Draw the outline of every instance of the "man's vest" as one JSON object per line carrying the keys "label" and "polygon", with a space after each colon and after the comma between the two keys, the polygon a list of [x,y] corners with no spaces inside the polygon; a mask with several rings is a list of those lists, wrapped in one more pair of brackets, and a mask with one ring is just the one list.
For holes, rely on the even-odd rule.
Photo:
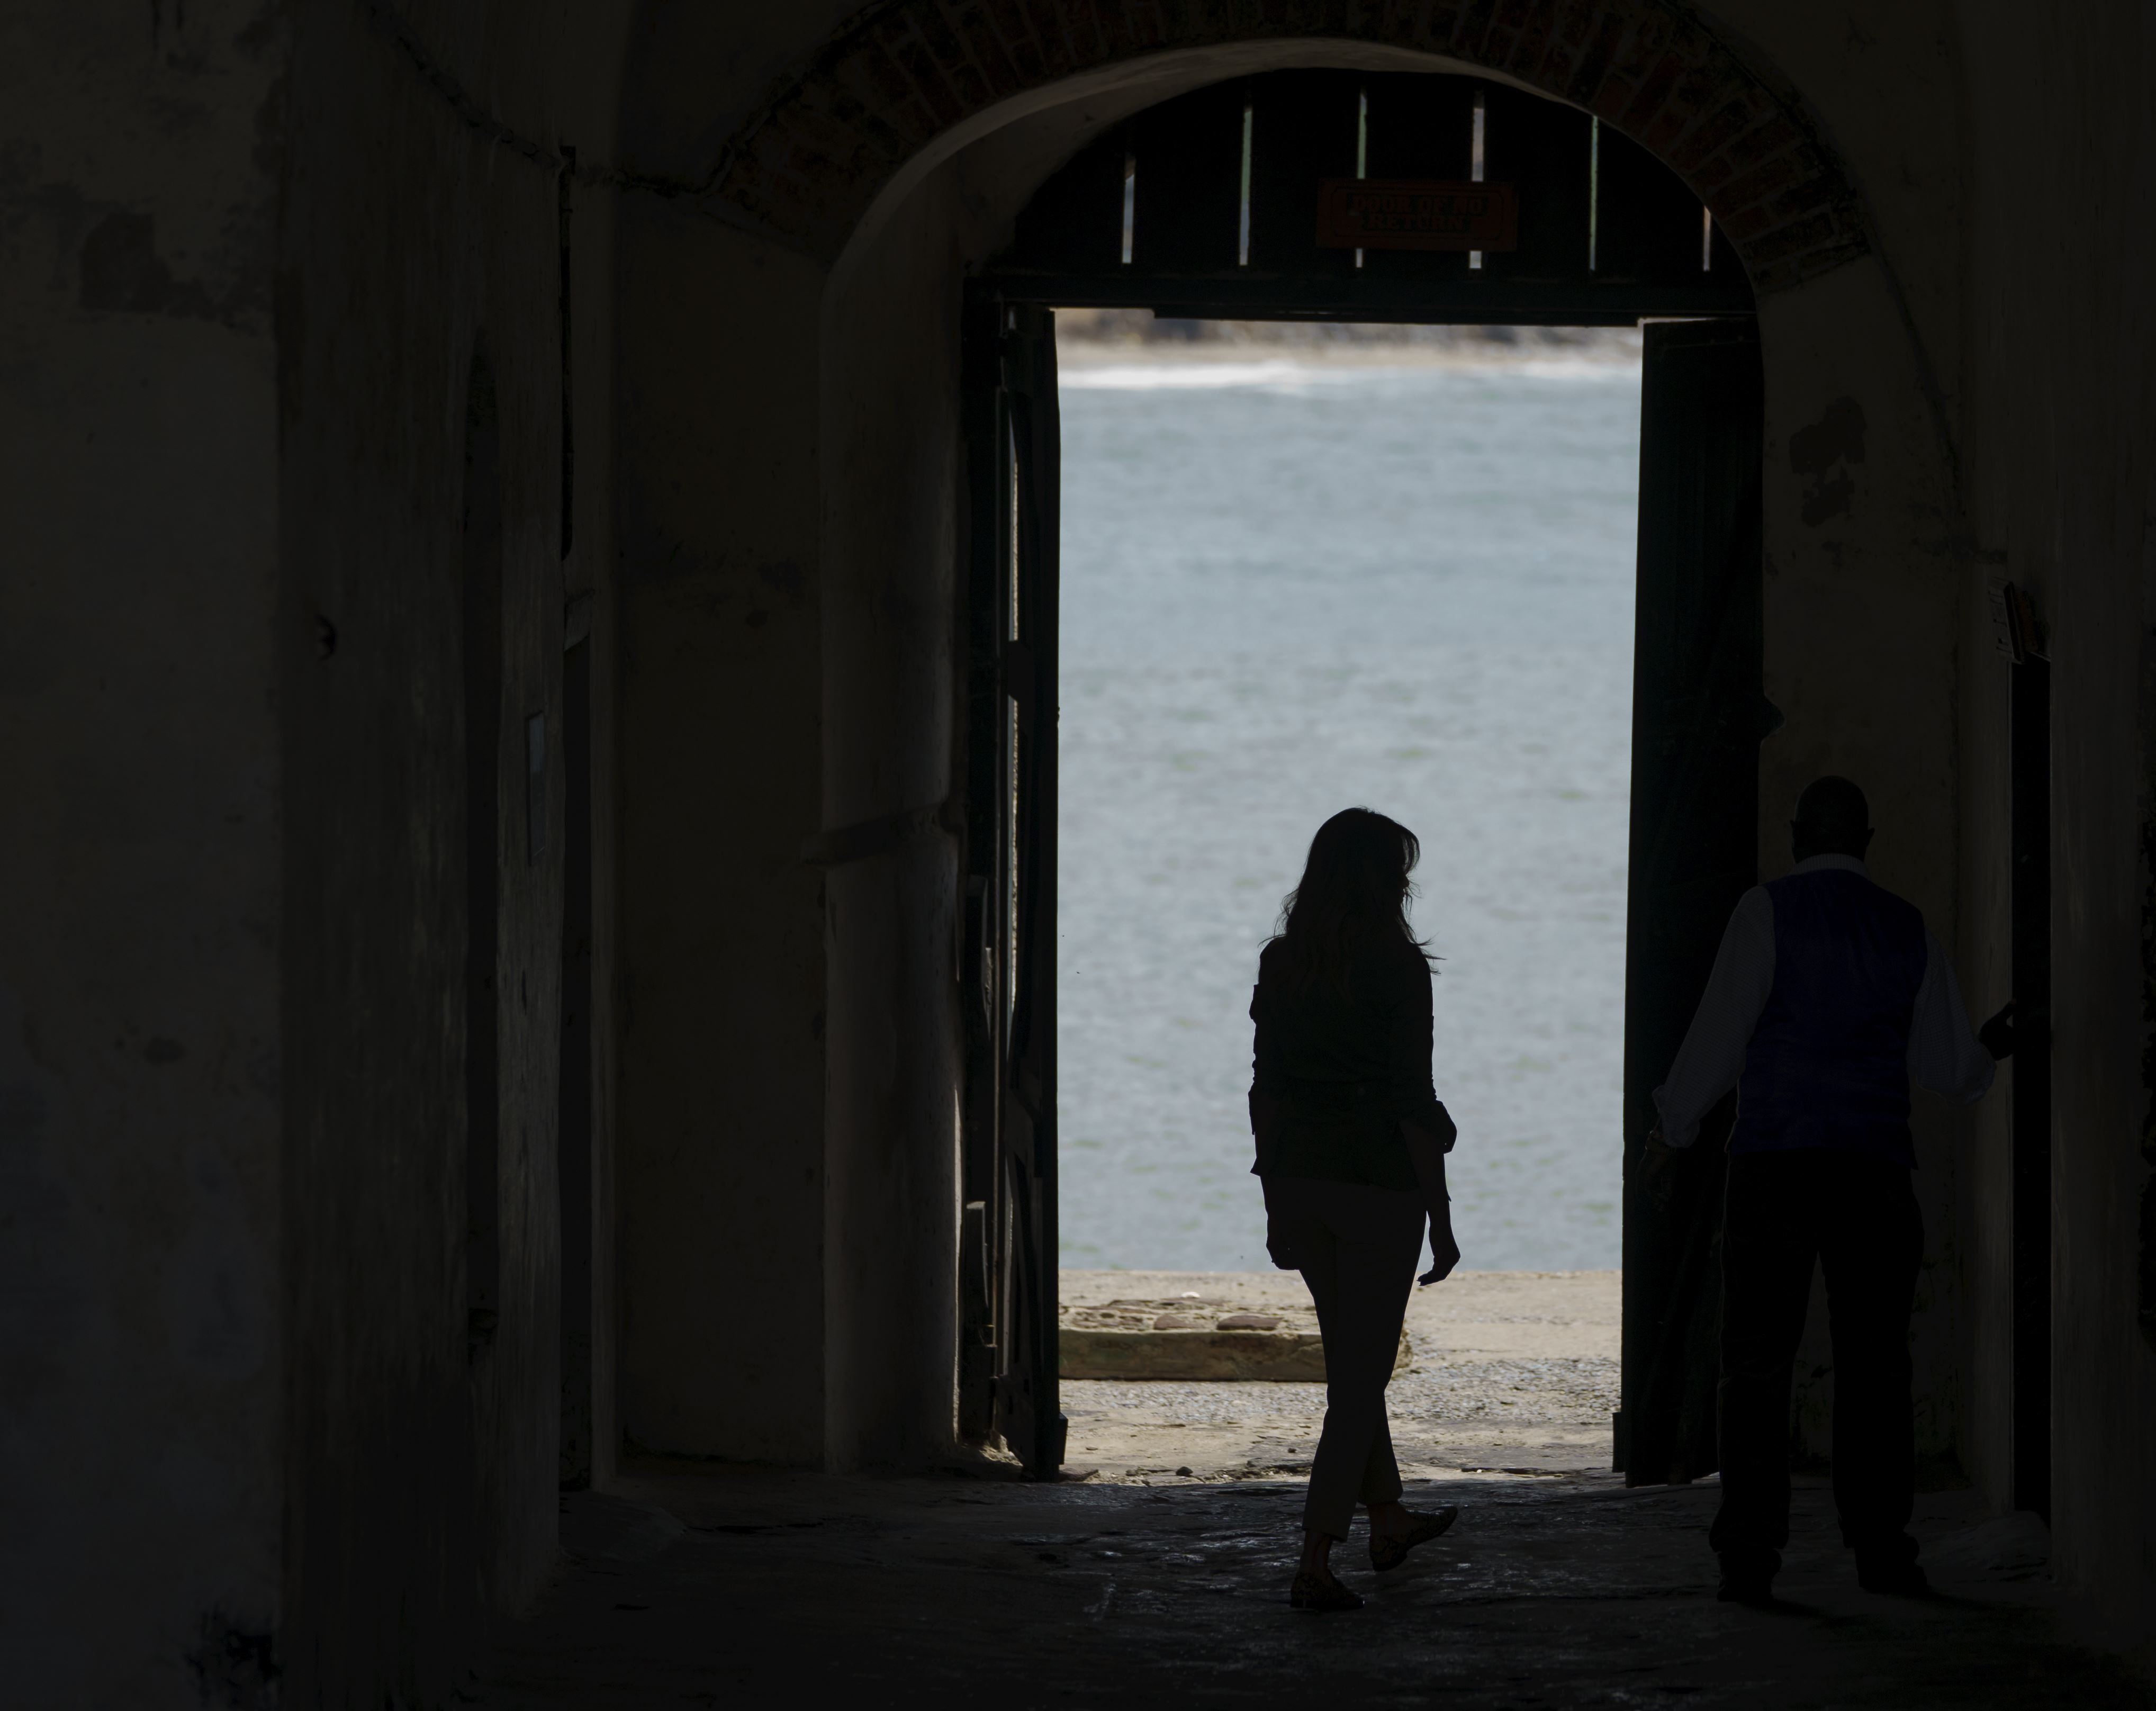
{"label": "man's vest", "polygon": [[1844,870],[1823,869],[1768,882],[1776,935],[1774,983],[1747,1049],[1731,1153],[1822,1148],[1856,1152],[1914,1166],[1910,1133],[1907,1056],[1913,1008],[1928,958],[1921,912],[1861,875]]}

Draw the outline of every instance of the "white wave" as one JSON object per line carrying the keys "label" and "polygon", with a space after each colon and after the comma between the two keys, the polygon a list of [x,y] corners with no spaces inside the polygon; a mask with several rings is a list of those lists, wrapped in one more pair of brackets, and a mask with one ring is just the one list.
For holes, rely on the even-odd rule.
{"label": "white wave", "polygon": [[1538,381],[1638,383],[1639,362],[1579,357],[1510,357],[1400,363],[1308,362],[1281,358],[1242,362],[1194,359],[1150,362],[1065,364],[1059,374],[1061,387],[1069,390],[1129,392],[1246,389],[1295,393],[1315,388],[1373,385],[1430,378],[1514,377]]}
{"label": "white wave", "polygon": [[1509,371],[1531,378],[1563,381],[1619,381],[1637,383],[1641,367],[1638,360],[1616,361],[1557,357],[1553,358],[1532,358],[1502,365]]}
{"label": "white wave", "polygon": [[1342,371],[1322,369],[1315,365],[1278,359],[1251,362],[1198,362],[1069,366],[1060,370],[1060,383],[1067,390],[1187,390],[1300,385],[1332,378]]}

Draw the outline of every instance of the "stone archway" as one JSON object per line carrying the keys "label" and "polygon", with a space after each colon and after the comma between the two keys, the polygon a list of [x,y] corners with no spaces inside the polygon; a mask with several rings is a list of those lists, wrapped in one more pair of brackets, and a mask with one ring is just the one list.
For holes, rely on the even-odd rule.
{"label": "stone archway", "polygon": [[1660,156],[1701,196],[1739,253],[1758,295],[1788,288],[1868,253],[1870,244],[1856,197],[1799,106],[1772,88],[1692,13],[1660,0],[893,0],[869,8],[728,138],[706,179],[708,199],[821,256],[836,255],[878,194],[914,159],[988,110],[1080,75],[1157,55],[1272,40],[1328,41],[1424,52],[1480,65],[1589,110]]}
{"label": "stone archway", "polygon": [[[621,224],[622,624],[622,978],[642,1017],[624,1040],[620,1096],[624,1432],[648,1449],[848,1467],[931,1463],[952,1442],[960,1205],[953,1176],[959,1013],[951,994],[959,887],[951,827],[955,624],[951,574],[963,552],[958,312],[965,279],[1043,177],[1099,128],[1199,83],[1290,66],[1471,70],[1589,107],[1676,168],[1717,213],[1763,301],[1770,439],[1847,394],[1878,424],[1862,493],[1818,542],[1772,467],[1766,494],[1777,702],[1791,717],[1762,789],[1830,748],[1898,780],[1941,821],[1953,808],[1929,758],[1951,753],[1946,701],[1909,714],[1912,684],[1948,681],[1953,634],[1925,557],[1952,493],[1906,322],[1859,197],[1798,100],[1686,13],[1654,0],[1457,7],[1105,0],[887,0],[798,59],[753,110],[695,131],[699,90],[726,70],[677,17],[646,32],[624,100],[639,152]],[[1879,666],[1810,689],[1813,659],[1850,656],[1852,641]],[[709,979],[711,947],[753,976],[754,1006]],[[789,1303],[767,1320],[721,1309],[750,1287]],[[714,1076],[731,1090],[723,1123],[709,1109]]]}

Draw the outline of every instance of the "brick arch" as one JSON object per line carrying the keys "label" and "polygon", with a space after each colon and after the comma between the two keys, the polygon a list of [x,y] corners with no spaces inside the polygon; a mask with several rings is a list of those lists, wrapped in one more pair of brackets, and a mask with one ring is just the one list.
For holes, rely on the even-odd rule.
{"label": "brick arch", "polygon": [[1163,53],[1272,39],[1328,39],[1419,50],[1486,67],[1584,108],[1661,157],[1702,197],[1743,260],[1758,294],[1785,289],[1865,254],[1870,247],[1853,192],[1804,116],[1758,76],[1696,16],[1668,0],[882,0],[844,28],[728,141],[713,178],[713,195],[782,237],[834,254],[879,192],[936,140],[992,107],[1080,75]]}

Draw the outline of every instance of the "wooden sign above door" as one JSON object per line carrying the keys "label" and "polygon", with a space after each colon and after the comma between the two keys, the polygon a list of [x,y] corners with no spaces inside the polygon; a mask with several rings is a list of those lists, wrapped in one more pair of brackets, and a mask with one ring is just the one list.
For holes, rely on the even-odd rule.
{"label": "wooden sign above door", "polygon": [[1322,180],[1318,188],[1317,246],[1340,249],[1509,252],[1517,244],[1517,201],[1512,185],[1404,179],[1332,179]]}

